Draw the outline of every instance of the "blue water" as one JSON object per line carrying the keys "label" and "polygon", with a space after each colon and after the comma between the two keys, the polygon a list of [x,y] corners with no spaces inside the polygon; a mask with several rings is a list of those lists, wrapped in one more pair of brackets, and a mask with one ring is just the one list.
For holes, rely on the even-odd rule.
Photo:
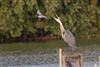
{"label": "blue water", "polygon": [[[59,65],[57,64],[49,64],[47,65],[42,65],[30,66],[31,67],[59,67]],[[85,62],[83,65],[83,67],[94,67],[95,62]],[[100,67],[100,64],[99,63],[95,63],[97,64],[97,67]],[[74,67],[79,67],[75,64],[74,62]]]}
{"label": "blue water", "polygon": [[[59,64],[55,63],[57,64],[47,64],[35,65],[26,65],[24,66],[25,65],[21,66],[0,66],[1,67],[59,67]],[[100,63],[96,62],[84,62],[83,67],[94,67],[94,64],[97,64],[97,67],[100,67]],[[77,67],[77,64],[75,63],[73,63],[74,67]]]}

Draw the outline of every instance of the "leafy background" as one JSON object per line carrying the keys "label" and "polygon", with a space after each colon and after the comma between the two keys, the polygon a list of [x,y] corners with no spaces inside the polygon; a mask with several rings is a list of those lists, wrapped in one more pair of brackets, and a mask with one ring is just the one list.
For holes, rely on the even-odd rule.
{"label": "leafy background", "polygon": [[[62,18],[62,22],[63,22],[65,28],[70,30],[75,36],[88,35],[95,35],[100,34],[100,5],[99,0],[0,0],[0,41],[6,40],[7,39],[11,39],[18,38],[18,37],[26,39],[31,37],[38,36],[45,36],[50,35],[54,36],[56,35],[60,35],[59,32],[60,34],[59,28],[59,24],[55,21],[54,21],[52,17],[55,17],[55,13],[56,14]],[[47,19],[39,19],[36,14],[38,9],[45,15],[49,18]]]}

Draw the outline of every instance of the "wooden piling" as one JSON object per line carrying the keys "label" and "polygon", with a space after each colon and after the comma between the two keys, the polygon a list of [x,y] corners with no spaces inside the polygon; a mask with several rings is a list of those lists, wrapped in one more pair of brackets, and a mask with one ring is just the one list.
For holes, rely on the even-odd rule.
{"label": "wooden piling", "polygon": [[67,67],[66,59],[64,55],[63,58],[63,67]]}
{"label": "wooden piling", "polygon": [[80,59],[81,61],[81,67],[83,67],[83,55],[82,54]]}
{"label": "wooden piling", "polygon": [[79,67],[83,67],[83,56],[81,55],[80,54],[77,58],[77,66]]}
{"label": "wooden piling", "polygon": [[100,63],[100,55],[99,57],[99,65]]}
{"label": "wooden piling", "polygon": [[77,64],[77,67],[83,67],[83,56],[81,54],[69,55],[65,56],[67,55],[63,54],[61,47],[59,50],[59,67],[68,67],[66,66],[70,67],[74,67],[71,61],[69,60],[71,59],[75,59]]}
{"label": "wooden piling", "polygon": [[77,62],[77,67],[81,67],[80,60],[78,57]]}
{"label": "wooden piling", "polygon": [[97,67],[97,64],[95,62],[94,67]]}
{"label": "wooden piling", "polygon": [[100,67],[100,55],[99,58],[99,66],[97,67]]}
{"label": "wooden piling", "polygon": [[62,49],[60,47],[59,52],[59,67],[62,67],[63,63],[62,62]]}

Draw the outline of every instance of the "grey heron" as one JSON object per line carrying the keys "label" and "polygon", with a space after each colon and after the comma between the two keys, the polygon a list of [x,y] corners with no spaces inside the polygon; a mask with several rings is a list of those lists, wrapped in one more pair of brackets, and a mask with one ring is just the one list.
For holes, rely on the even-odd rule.
{"label": "grey heron", "polygon": [[54,17],[54,21],[55,19],[60,25],[60,27],[62,38],[65,42],[66,43],[70,46],[68,47],[71,47],[72,50],[75,50],[76,46],[76,44],[74,35],[70,32],[71,31],[67,29],[66,31],[60,19],[61,18],[57,16],[57,18]]}
{"label": "grey heron", "polygon": [[37,10],[37,12],[38,18],[43,19],[41,18],[46,18],[47,20],[47,17],[43,15],[40,11],[41,10]]}

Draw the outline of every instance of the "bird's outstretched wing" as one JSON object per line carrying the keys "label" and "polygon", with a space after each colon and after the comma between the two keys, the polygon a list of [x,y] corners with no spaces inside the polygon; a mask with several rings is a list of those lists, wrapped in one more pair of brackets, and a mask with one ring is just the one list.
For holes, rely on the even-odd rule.
{"label": "bird's outstretched wing", "polygon": [[43,14],[39,11],[41,10],[37,10],[37,15],[41,15],[40,16]]}
{"label": "bird's outstretched wing", "polygon": [[38,19],[39,18],[46,18],[47,20],[47,17],[43,15],[40,11],[41,10],[37,10]]}

